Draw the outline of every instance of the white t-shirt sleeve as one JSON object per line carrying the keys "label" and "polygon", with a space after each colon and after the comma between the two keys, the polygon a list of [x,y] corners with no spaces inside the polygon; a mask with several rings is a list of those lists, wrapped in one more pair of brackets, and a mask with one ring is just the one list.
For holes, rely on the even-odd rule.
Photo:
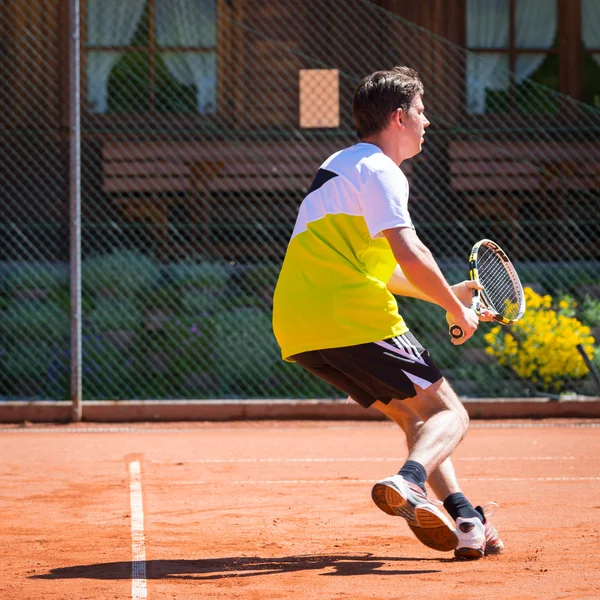
{"label": "white t-shirt sleeve", "polygon": [[409,187],[408,180],[400,168],[395,167],[374,171],[369,174],[359,194],[362,211],[370,234],[372,238],[378,238],[383,236],[382,231],[388,229],[398,227],[407,227],[414,228],[408,210]]}

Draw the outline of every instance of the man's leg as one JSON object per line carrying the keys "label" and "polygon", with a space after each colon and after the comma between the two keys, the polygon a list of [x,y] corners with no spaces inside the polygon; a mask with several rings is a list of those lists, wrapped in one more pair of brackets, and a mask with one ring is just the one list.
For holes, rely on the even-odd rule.
{"label": "man's leg", "polygon": [[418,388],[417,397],[401,400],[392,400],[387,404],[378,401],[372,405],[399,424],[406,433],[409,452],[408,459],[398,474],[376,483],[371,494],[377,506],[386,513],[404,517],[419,540],[429,547],[442,551],[455,550],[458,539],[454,526],[437,506],[425,496],[425,483],[428,474],[436,472],[461,440],[468,426],[468,417],[464,408],[443,377],[425,389]]}
{"label": "man's leg", "polygon": [[390,404],[400,403],[409,409],[421,419],[422,423],[411,435],[412,448],[409,448],[409,459],[421,463],[429,475],[434,472],[451,454],[466,434],[468,429],[469,419],[466,410],[446,380],[442,378],[425,389],[421,389],[416,386],[417,394],[411,398],[400,401],[392,400]]}
{"label": "man's leg", "polygon": [[[375,502],[386,513],[404,516],[412,530],[423,543],[434,549],[448,551],[456,547],[457,537],[454,526],[440,510],[426,498],[424,483],[428,474],[436,472],[461,440],[468,427],[468,416],[461,402],[444,379],[428,354],[410,333],[390,340],[363,345],[302,353],[293,357],[301,366],[344,391],[364,407],[375,406],[387,414],[391,411],[409,411],[415,421],[421,423],[414,431],[409,459],[398,475],[374,485],[372,495]],[[393,400],[386,404],[391,390],[393,398],[407,398],[403,401]],[[414,381],[423,382],[423,389],[414,385]]]}
{"label": "man's leg", "polygon": [[[444,501],[444,505],[455,522],[460,518],[464,528],[469,528],[467,532],[458,531],[459,538],[472,538],[471,529],[472,519],[477,518],[485,523],[486,542],[482,550],[481,541],[468,539],[465,548],[460,549],[460,541],[456,552],[458,556],[471,557],[478,557],[482,552],[499,554],[503,551],[503,544],[495,529],[485,518],[480,507],[474,508],[463,494],[460,488],[452,462],[448,455],[438,466],[427,472],[427,481],[440,500]],[[423,442],[423,430],[427,422],[424,418],[408,405],[413,405],[417,410],[421,411],[419,399],[415,402],[411,399],[403,401],[394,400],[387,405],[379,402],[374,405],[400,426],[405,433],[410,461],[418,460],[420,455],[414,453],[415,446],[418,441]],[[449,392],[444,390],[449,396],[454,395],[464,411],[462,404],[448,384]],[[456,404],[451,400],[447,405],[452,407]],[[481,528],[477,526],[479,537],[482,533]],[[427,460],[426,456],[420,460]]]}
{"label": "man's leg", "polygon": [[[379,402],[373,405],[385,414],[397,424],[398,424],[405,434],[409,454],[414,447],[415,441],[424,423],[423,419],[412,410],[407,407],[403,401],[394,401],[387,405]],[[461,491],[450,456],[436,468],[428,474],[427,481],[435,493],[438,498],[442,501],[452,494],[456,493]]]}

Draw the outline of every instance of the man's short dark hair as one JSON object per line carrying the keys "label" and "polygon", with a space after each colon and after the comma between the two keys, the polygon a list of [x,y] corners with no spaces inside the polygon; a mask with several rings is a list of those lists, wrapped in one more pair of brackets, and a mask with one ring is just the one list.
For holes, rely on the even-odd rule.
{"label": "man's short dark hair", "polygon": [[359,139],[378,133],[387,127],[391,113],[400,107],[407,112],[415,97],[424,93],[424,87],[418,73],[414,70],[405,66],[397,66],[391,69],[375,72],[365,77],[358,85],[355,90],[352,102],[352,111],[357,133]]}

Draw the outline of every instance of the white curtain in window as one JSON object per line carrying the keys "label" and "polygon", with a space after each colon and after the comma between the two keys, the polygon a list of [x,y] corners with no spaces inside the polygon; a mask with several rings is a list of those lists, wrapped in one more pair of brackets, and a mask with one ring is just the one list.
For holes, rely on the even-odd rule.
{"label": "white curtain in window", "polygon": [[[509,4],[508,0],[467,0],[467,46],[481,48],[507,48],[509,39],[509,22],[508,18]],[[498,54],[469,53],[467,59],[467,100],[468,112],[475,114],[481,114],[485,112],[485,97],[486,89],[499,90],[507,88],[508,80],[504,55]]]}
{"label": "white curtain in window", "polygon": [[[133,38],[145,5],[146,0],[87,0],[87,46],[121,46],[128,45]],[[108,96],[108,82],[112,69],[122,53],[117,51],[97,51],[90,49],[87,55],[87,93],[91,111],[95,113],[103,113],[107,112]]]}
{"label": "white curtain in window", "polygon": [[[467,0],[467,47],[492,48],[507,48],[509,32],[509,0]],[[549,48],[554,40],[556,29],[556,0],[516,0],[516,48]],[[498,90],[507,90],[509,84],[506,57],[500,54],[478,54],[470,53],[467,59],[467,71],[468,109],[470,113],[480,114],[485,112],[485,89]],[[533,73],[543,61],[546,55],[542,53],[522,54],[517,57],[515,68],[515,76],[518,84]]]}
{"label": "white curtain in window", "polygon": [[216,61],[217,29],[217,13],[216,0],[156,0],[156,33],[159,47],[176,46],[213,49],[205,52],[166,52],[160,53],[171,76],[182,85],[195,86],[197,93],[197,110],[202,113],[215,113],[217,102],[217,78]]}
{"label": "white curtain in window", "polygon": [[[545,49],[550,48],[555,38],[557,26],[556,12],[557,0],[517,0],[516,7],[516,48],[540,48]],[[526,78],[536,71],[547,55],[543,53],[535,54],[521,54],[517,56],[515,67],[515,77],[518,84]]]}
{"label": "white curtain in window", "polygon": [[[581,18],[583,43],[586,48],[600,48],[600,0],[582,0],[581,9]],[[592,56],[596,63],[600,65],[600,54],[593,54]]]}

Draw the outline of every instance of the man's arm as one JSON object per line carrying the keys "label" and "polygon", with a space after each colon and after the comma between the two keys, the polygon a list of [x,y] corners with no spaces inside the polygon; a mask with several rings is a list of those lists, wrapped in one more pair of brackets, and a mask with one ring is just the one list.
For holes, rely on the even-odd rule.
{"label": "man's arm", "polygon": [[383,232],[400,267],[393,275],[388,286],[391,292],[421,299],[438,304],[449,313],[453,322],[461,326],[465,334],[459,341],[453,339],[453,343],[462,343],[474,333],[478,324],[478,319],[474,312],[467,309],[448,284],[429,250],[420,240],[413,229],[406,227],[384,230]]}
{"label": "man's arm", "polygon": [[387,283],[387,287],[390,292],[396,295],[414,298],[430,302],[435,303],[432,299],[409,282],[409,281],[398,264],[391,277]]}
{"label": "man's arm", "polygon": [[[414,298],[437,304],[434,300],[425,294],[410,283],[402,271],[399,265],[397,265],[392,275],[387,283],[387,287],[390,292],[396,295]],[[471,280],[466,280],[449,286],[450,288],[463,304],[468,307],[472,304],[473,289],[478,289],[482,290],[484,288],[478,282]],[[486,309],[482,309],[479,321],[488,321],[493,319],[488,318],[488,311]]]}

